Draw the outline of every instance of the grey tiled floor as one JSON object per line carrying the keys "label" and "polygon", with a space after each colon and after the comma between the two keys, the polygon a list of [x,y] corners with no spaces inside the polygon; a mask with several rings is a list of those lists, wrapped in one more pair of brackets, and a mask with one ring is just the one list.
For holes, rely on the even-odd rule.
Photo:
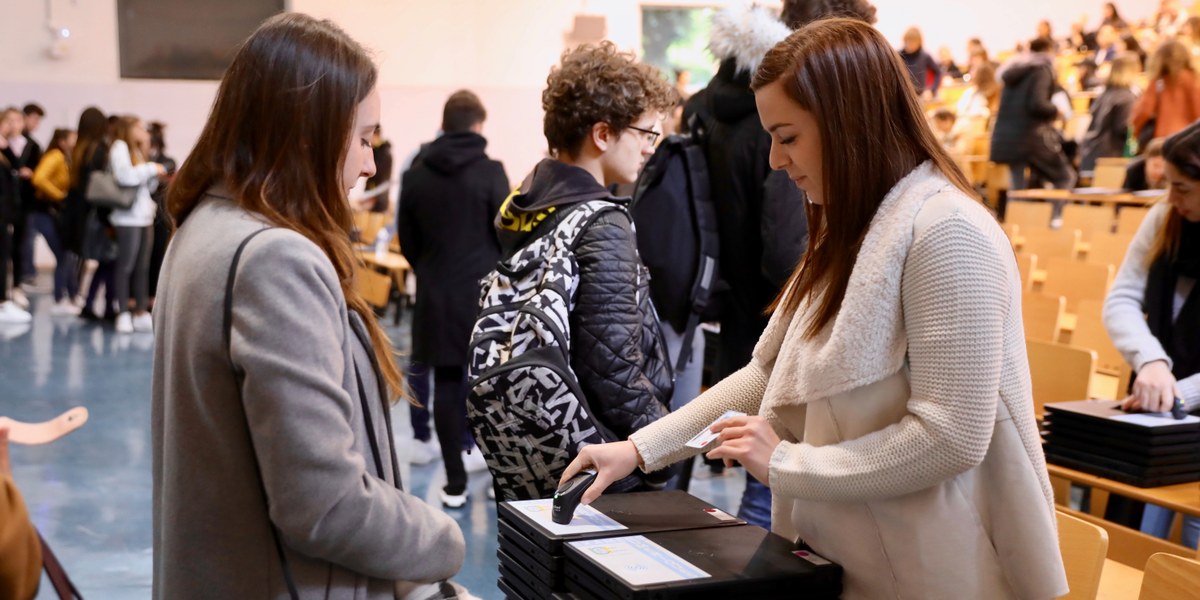
{"label": "grey tiled floor", "polygon": [[[52,299],[44,294],[33,294],[35,320],[31,326],[0,326],[0,414],[25,421],[46,420],[73,406],[87,406],[91,419],[84,428],[55,443],[39,447],[12,446],[13,472],[37,524],[88,600],[149,598],[151,581],[151,494],[149,412],[153,336],[146,334],[117,336],[110,326],[48,315]],[[457,579],[484,599],[503,598],[495,585],[497,576],[495,511],[485,492],[490,483],[486,473],[472,474],[469,488],[473,497],[463,509],[447,509],[461,525],[468,543],[467,564]],[[439,462],[408,467],[411,427],[407,408],[402,405],[395,411],[396,435],[410,491],[435,504],[444,478]],[[736,510],[744,480],[740,469],[733,476],[714,480],[693,480],[691,492],[730,512]],[[407,317],[401,326],[388,331],[403,351],[409,339]],[[39,598],[53,598],[53,594],[45,584]]]}

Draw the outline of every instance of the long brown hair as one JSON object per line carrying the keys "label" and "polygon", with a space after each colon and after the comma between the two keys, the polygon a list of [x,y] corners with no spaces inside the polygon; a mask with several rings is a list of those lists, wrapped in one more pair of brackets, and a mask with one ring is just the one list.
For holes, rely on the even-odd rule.
{"label": "long brown hair", "polygon": [[999,101],[1001,93],[1001,86],[996,76],[996,70],[989,61],[985,60],[976,65],[972,72],[971,84],[975,86],[980,94],[986,99],[989,110],[994,114],[998,109]]}
{"label": "long brown hair", "polygon": [[176,175],[167,195],[168,210],[177,227],[183,224],[210,188],[223,183],[241,208],[261,215],[274,225],[299,232],[323,250],[335,268],[346,302],[366,323],[382,375],[393,396],[402,391],[401,378],[390,343],[371,310],[353,286],[356,257],[350,242],[351,209],[340,178],[357,108],[376,85],[377,69],[365,50],[332,22],[292,12],[269,18],[243,43],[222,79],[209,118],[193,150]]}
{"label": "long brown hair", "polygon": [[871,26],[858,20],[840,18],[818,21],[799,30],[768,52],[753,79],[752,88],[756,90],[778,81],[791,99],[815,117],[821,138],[824,205],[807,204],[810,235],[805,256],[769,309],[794,313],[804,300],[819,300],[819,307],[806,328],[805,335],[812,338],[835,318],[846,291],[856,257],[874,215],[888,192],[905,176],[927,159],[963,192],[974,196],[971,186],[929,128],[906,66],[884,37]]}
{"label": "long brown hair", "polygon": [[1169,39],[1161,44],[1151,58],[1149,71],[1151,82],[1161,79],[1174,81],[1181,72],[1193,70],[1191,64],[1191,57],[1185,45],[1175,39]]}
{"label": "long brown hair", "polygon": [[72,186],[81,185],[80,176],[81,165],[91,163],[94,153],[105,144],[105,138],[108,127],[107,118],[97,107],[88,107],[82,113],[78,123],[76,144],[72,152],[70,169]]}
{"label": "long brown hair", "polygon": [[133,116],[126,115],[118,117],[114,129],[113,142],[122,141],[126,144],[130,155],[131,163],[136,165],[145,163],[145,158],[141,142],[133,139],[132,132],[133,128],[141,122],[140,118]]}
{"label": "long brown hair", "polygon": [[[1162,157],[1196,185],[1200,185],[1200,122],[1196,122],[1166,139],[1162,144]],[[1182,238],[1183,219],[1176,210],[1169,210],[1162,226],[1157,233],[1151,251],[1146,255],[1145,266],[1149,269],[1161,256],[1173,260],[1178,253]],[[1170,191],[1162,202],[1168,202]]]}

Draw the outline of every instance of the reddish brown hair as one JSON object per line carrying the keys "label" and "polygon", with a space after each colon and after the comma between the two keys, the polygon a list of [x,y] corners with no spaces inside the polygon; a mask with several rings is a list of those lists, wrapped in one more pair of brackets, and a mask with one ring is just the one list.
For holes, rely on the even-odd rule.
{"label": "reddish brown hair", "polygon": [[810,234],[805,256],[769,309],[794,313],[806,299],[819,303],[804,335],[813,337],[836,317],[861,245],[873,217],[888,192],[906,175],[927,159],[963,192],[974,196],[970,184],[931,132],[907,69],[896,52],[876,29],[860,20],[839,18],[817,21],[797,31],[767,53],[751,84],[755,90],[777,82],[800,108],[813,114],[820,128],[824,205],[807,204]]}
{"label": "reddish brown hair", "polygon": [[236,203],[245,210],[258,213],[277,226],[297,231],[322,249],[335,268],[349,308],[359,314],[367,324],[384,380],[394,395],[403,388],[391,345],[369,306],[356,291],[352,281],[357,259],[349,242],[352,215],[340,177],[357,108],[375,86],[378,71],[365,50],[332,22],[289,12],[268,19],[243,43],[222,79],[210,116],[196,145],[172,182],[168,195],[168,209],[176,224],[181,226],[211,187],[221,183],[231,191]]}

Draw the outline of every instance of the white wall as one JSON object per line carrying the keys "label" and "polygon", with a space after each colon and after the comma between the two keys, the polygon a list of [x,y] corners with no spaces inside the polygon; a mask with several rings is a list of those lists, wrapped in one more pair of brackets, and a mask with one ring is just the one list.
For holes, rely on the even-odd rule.
{"label": "white wall", "polygon": [[[490,152],[505,163],[511,179],[518,180],[542,155],[540,92],[550,67],[557,62],[576,12],[607,15],[609,37],[623,47],[636,48],[640,38],[640,0],[292,0],[291,9],[333,19],[375,53],[380,66],[384,104],[383,127],[400,158],[433,135],[440,121],[441,103],[454,90],[466,86],[479,93],[490,111],[485,133],[490,140]],[[128,113],[169,123],[167,145],[175,156],[183,158],[203,126],[216,86],[215,82],[120,80],[114,0],[0,0],[0,56],[7,57],[0,75],[0,105],[40,101],[49,111],[40,136],[47,139],[53,127],[73,127],[83,108],[94,103],[107,112]],[[980,36],[994,52],[1031,37],[1038,18],[1050,18],[1057,32],[1066,33],[1069,23],[1085,12],[1098,19],[1100,0],[877,0],[880,31],[898,44],[903,30],[913,24],[923,28],[930,51],[946,44],[961,57],[967,37]],[[51,2],[56,24],[72,29],[70,57],[53,61],[46,54],[51,38],[44,25],[45,1]],[[1148,17],[1158,3],[1151,0],[1119,0],[1127,20]],[[724,4],[724,0],[704,3],[685,0],[660,0],[644,4],[665,5]]]}

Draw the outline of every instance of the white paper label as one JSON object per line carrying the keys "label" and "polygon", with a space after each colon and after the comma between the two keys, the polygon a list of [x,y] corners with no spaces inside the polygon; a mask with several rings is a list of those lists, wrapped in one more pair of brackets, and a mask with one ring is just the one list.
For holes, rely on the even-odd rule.
{"label": "white paper label", "polygon": [[1108,417],[1113,420],[1150,427],[1159,427],[1184,424],[1191,424],[1200,422],[1200,417],[1189,415],[1182,419],[1177,420],[1168,412],[1163,413],[1138,413]]}
{"label": "white paper label", "polygon": [[570,543],[599,565],[610,571],[630,585],[646,585],[677,581],[707,578],[712,576],[643,536],[626,537],[591,540]]}
{"label": "white paper label", "polygon": [[554,535],[566,535],[597,532],[622,530],[626,527],[588,505],[579,505],[576,510],[570,523],[565,525],[558,524],[552,520],[553,508],[553,499],[536,499],[508,502],[511,507],[528,516],[541,528]]}

